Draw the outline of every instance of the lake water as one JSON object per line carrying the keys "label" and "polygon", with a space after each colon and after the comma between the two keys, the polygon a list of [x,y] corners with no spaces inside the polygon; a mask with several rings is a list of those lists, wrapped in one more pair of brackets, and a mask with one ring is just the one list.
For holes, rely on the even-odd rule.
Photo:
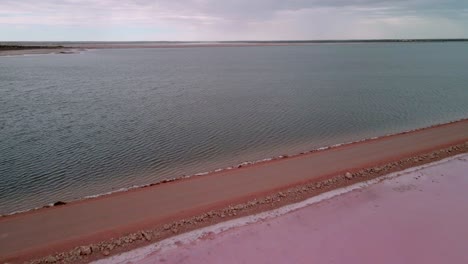
{"label": "lake water", "polygon": [[468,43],[383,43],[377,44],[320,44],[302,46],[93,50],[79,54],[0,57],[0,215],[36,207],[60,200],[67,201],[128,187],[230,166],[244,161],[257,160],[284,154],[292,154],[325,146],[403,131],[468,117]]}

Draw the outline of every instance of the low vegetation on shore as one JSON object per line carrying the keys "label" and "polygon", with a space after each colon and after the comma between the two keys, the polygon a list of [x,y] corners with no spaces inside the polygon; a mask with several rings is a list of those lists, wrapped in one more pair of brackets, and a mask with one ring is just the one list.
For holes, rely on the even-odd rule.
{"label": "low vegetation on shore", "polygon": [[60,45],[48,46],[29,46],[19,45],[1,45],[0,43],[0,51],[5,50],[19,50],[38,49],[56,49],[65,48],[65,47]]}

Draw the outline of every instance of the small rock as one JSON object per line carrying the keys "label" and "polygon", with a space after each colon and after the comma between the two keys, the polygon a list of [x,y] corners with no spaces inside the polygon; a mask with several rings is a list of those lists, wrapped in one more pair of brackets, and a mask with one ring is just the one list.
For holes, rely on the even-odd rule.
{"label": "small rock", "polygon": [[114,249],[114,245],[113,244],[109,244],[108,243],[107,248],[109,251]]}
{"label": "small rock", "polygon": [[316,186],[317,189],[319,189],[323,186],[322,185],[321,183],[317,183]]}
{"label": "small rock", "polygon": [[170,229],[170,225],[166,224],[166,226],[165,224],[163,228],[165,229],[163,230],[169,230]]}
{"label": "small rock", "polygon": [[178,229],[174,228],[173,230],[172,228],[172,232],[175,234],[178,233]]}
{"label": "small rock", "polygon": [[54,203],[53,206],[59,206],[64,205],[67,203],[62,201],[58,201]]}
{"label": "small rock", "polygon": [[354,177],[353,176],[350,172],[346,172],[345,177],[346,179],[350,180]]}
{"label": "small rock", "polygon": [[80,249],[80,255],[89,255],[93,252],[92,251],[91,247],[87,246],[81,246]]}
{"label": "small rock", "polygon": [[55,256],[57,260],[58,261],[62,260],[63,258],[64,260],[65,254],[63,253],[59,253],[61,254],[55,255]]}
{"label": "small rock", "polygon": [[142,236],[148,241],[150,241],[152,239],[152,235],[146,232],[142,232]]}
{"label": "small rock", "polygon": [[283,192],[279,192],[279,196],[281,197],[285,197],[286,196]]}
{"label": "small rock", "polygon": [[57,262],[57,259],[53,256],[49,256],[45,258],[45,262],[48,263],[53,263]]}
{"label": "small rock", "polygon": [[99,246],[95,245],[92,245],[91,248],[92,252],[96,252],[99,251]]}
{"label": "small rock", "polygon": [[109,250],[105,250],[101,253],[105,256],[106,256],[110,255],[110,251]]}

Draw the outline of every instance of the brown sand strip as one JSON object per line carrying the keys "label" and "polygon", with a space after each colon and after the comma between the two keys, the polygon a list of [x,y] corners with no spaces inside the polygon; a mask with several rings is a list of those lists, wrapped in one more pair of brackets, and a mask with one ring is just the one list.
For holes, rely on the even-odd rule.
{"label": "brown sand strip", "polygon": [[140,230],[160,226],[184,218],[262,196],[300,184],[312,181],[320,181],[343,173],[395,161],[429,152],[468,141],[468,120],[462,121],[421,130],[348,145],[289,158],[254,165],[234,170],[221,172],[111,195],[72,203],[62,206],[44,209],[0,218],[0,261],[21,261],[57,252],[65,251],[77,246],[106,240]]}

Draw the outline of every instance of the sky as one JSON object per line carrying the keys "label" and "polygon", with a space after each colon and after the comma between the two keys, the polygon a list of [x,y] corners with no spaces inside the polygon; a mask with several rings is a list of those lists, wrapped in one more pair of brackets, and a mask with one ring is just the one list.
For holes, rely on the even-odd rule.
{"label": "sky", "polygon": [[468,0],[301,0],[136,0],[0,0],[0,41],[212,41],[235,40],[297,40],[330,39],[371,39],[394,38],[468,38]]}

